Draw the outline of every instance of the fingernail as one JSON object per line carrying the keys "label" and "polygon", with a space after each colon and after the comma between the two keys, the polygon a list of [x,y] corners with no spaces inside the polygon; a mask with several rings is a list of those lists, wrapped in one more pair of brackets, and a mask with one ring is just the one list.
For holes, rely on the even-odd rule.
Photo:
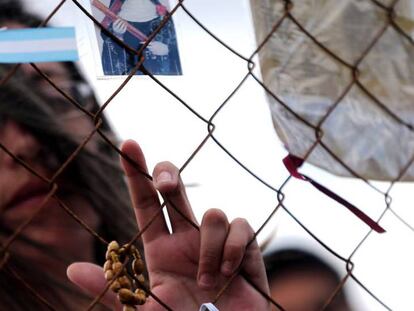
{"label": "fingernail", "polygon": [[222,274],[226,275],[227,276],[231,275],[233,271],[233,265],[232,261],[225,261],[222,265],[221,270]]}
{"label": "fingernail", "polygon": [[172,176],[169,172],[165,171],[162,172],[158,175],[157,180],[158,183],[162,183],[171,182],[172,180]]}
{"label": "fingernail", "polygon": [[200,286],[206,288],[213,288],[215,286],[216,280],[212,275],[208,274],[202,274],[199,281]]}

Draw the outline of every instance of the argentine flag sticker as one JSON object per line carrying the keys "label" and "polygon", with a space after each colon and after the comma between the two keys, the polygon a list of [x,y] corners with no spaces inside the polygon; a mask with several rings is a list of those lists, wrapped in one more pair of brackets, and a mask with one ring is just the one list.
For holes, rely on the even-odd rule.
{"label": "argentine flag sticker", "polygon": [[70,61],[77,61],[79,57],[77,49],[75,31],[74,27],[53,27],[49,28],[33,28],[0,30],[0,63],[28,63],[47,62]]}

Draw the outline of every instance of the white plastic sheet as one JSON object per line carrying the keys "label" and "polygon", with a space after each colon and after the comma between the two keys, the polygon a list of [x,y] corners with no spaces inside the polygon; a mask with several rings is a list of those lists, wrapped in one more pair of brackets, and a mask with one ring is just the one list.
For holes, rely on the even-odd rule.
{"label": "white plastic sheet", "polygon": [[[385,180],[395,180],[414,155],[414,131],[408,127],[414,122],[414,44],[389,24],[389,14],[373,1],[343,0],[302,0],[293,2],[292,15],[314,38],[339,58],[337,59],[322,49],[290,19],[286,18],[259,52],[263,81],[270,91],[299,116],[315,127],[321,122],[322,142],[332,152],[333,156],[318,144],[306,161],[339,175],[352,176],[352,171],[366,179]],[[269,94],[270,107],[276,131],[290,153],[303,158],[316,140],[315,130],[297,118]],[[258,45],[262,42],[284,14],[284,0],[251,0]],[[412,8],[408,0],[398,2],[395,8],[394,21],[399,28],[410,35],[414,27]],[[373,97],[369,95],[353,81],[352,67],[358,65],[358,81]],[[401,180],[414,180],[414,165],[411,165]],[[376,1],[385,6],[390,5],[390,1]],[[384,31],[375,44],[370,47],[385,27]],[[339,163],[334,156],[344,162],[348,168]],[[379,101],[392,115],[385,111],[378,103]],[[326,118],[327,113],[335,107]]]}

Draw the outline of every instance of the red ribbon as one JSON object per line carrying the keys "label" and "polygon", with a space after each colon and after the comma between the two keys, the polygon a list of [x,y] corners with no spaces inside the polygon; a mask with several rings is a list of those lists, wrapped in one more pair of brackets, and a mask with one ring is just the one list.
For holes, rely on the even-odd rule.
{"label": "red ribbon", "polygon": [[379,233],[384,233],[385,231],[381,226],[362,211],[352,204],[347,201],[346,200],[309,177],[298,172],[298,168],[303,164],[304,160],[300,158],[290,154],[283,159],[283,163],[291,175],[296,178],[306,181],[310,182],[313,186],[326,195],[332,199],[336,201],[345,207],[355,215],[372,229]]}

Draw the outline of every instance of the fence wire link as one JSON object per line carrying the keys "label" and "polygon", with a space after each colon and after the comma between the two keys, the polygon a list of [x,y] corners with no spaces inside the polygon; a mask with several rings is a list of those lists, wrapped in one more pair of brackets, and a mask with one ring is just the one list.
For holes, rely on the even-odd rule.
{"label": "fence wire link", "polygon": [[[322,309],[326,309],[350,279],[354,280],[364,292],[370,295],[388,311],[392,308],[360,281],[353,272],[355,265],[352,260],[373,232],[370,230],[357,244],[349,257],[345,258],[321,240],[286,206],[284,188],[293,180],[289,176],[278,188],[265,181],[227,149],[214,134],[216,127],[214,121],[221,111],[240,90],[248,79],[252,79],[270,96],[292,116],[314,131],[315,140],[304,158],[305,162],[317,146],[321,147],[352,175],[360,180],[384,197],[385,207],[376,221],[380,222],[387,213],[392,213],[409,230],[414,231],[413,227],[391,207],[392,199],[390,194],[395,184],[400,181],[414,160],[414,154],[390,183],[387,190],[383,191],[354,171],[323,142],[324,133],[322,127],[326,120],[337,108],[353,87],[357,87],[366,97],[384,113],[409,130],[414,131],[413,125],[403,120],[393,112],[359,81],[359,66],[383,35],[387,29],[392,28],[410,45],[414,45],[412,37],[401,28],[395,20],[395,8],[399,1],[395,0],[388,6],[376,0],[364,0],[373,4],[388,16],[386,23],[378,31],[357,60],[352,65],[343,59],[318,40],[292,13],[297,2],[288,0],[280,1],[284,6],[283,12],[263,41],[258,43],[257,48],[252,52],[251,56],[247,58],[220,39],[220,34],[213,34],[185,5],[186,1],[180,0],[165,17],[161,24],[148,39],[139,51],[134,50],[104,28],[100,24],[77,0],[71,0],[81,12],[106,34],[128,51],[139,56],[140,60],[113,94],[104,102],[99,111],[92,113],[86,109],[35,64],[31,64],[34,70],[64,97],[66,101],[92,121],[94,126],[90,132],[50,178],[44,176],[28,163],[14,154],[0,142],[0,149],[28,171],[48,185],[50,190],[44,201],[32,213],[6,240],[0,247],[0,268],[13,276],[36,296],[38,300],[51,310],[57,310],[29,284],[9,264],[13,259],[9,251],[12,244],[20,237],[22,232],[42,210],[51,198],[56,199],[63,210],[101,243],[108,244],[105,238],[101,236],[76,214],[72,207],[64,203],[57,194],[58,186],[56,180],[69,166],[95,135],[99,135],[103,141],[148,178],[153,178],[142,171],[138,165],[119,150],[115,142],[102,131],[102,114],[138,71],[146,75],[164,91],[168,93],[208,127],[203,139],[181,167],[180,172],[184,171],[187,166],[209,141],[213,142],[244,170],[270,191],[274,192],[277,197],[276,206],[255,234],[254,239],[263,230],[282,208],[304,231],[327,251],[343,263],[346,269],[346,273]],[[246,63],[246,72],[235,89],[231,91],[226,99],[207,120],[176,93],[150,73],[143,65],[142,51],[162,28],[179,10],[183,12],[214,40],[224,47],[227,51]],[[325,114],[316,125],[302,117],[284,102],[279,95],[272,92],[254,72],[256,65],[254,59],[286,20],[292,23],[327,56],[349,70],[351,80]],[[243,277],[279,310],[285,310],[282,305],[275,301],[248,279],[242,270],[238,269],[223,288],[218,291],[213,302],[218,302],[234,278],[239,275]],[[162,212],[161,208],[129,243],[136,241],[151,226],[153,221]],[[56,1],[56,7],[39,27],[45,26],[68,0]],[[1,79],[0,85],[5,85],[20,70],[17,64],[5,75]],[[104,291],[91,301],[87,310],[93,310],[109,288],[109,283]],[[179,211],[172,202],[163,201],[162,208],[168,203],[187,221],[198,231],[198,226]],[[148,289],[149,295],[153,297],[167,310],[174,310]]]}

